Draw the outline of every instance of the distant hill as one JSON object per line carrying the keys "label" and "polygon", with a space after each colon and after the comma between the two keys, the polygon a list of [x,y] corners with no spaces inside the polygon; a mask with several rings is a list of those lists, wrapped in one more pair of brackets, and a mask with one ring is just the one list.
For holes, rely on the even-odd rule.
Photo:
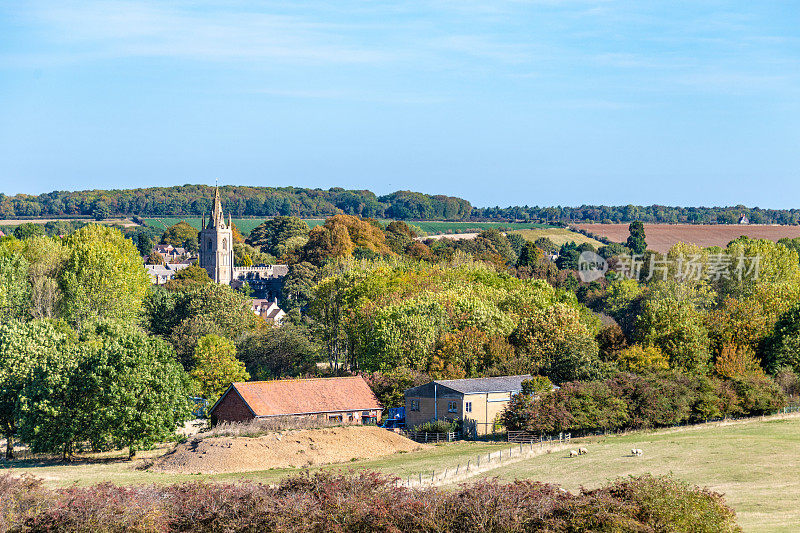
{"label": "distant hill", "polygon": [[[341,213],[371,217],[399,219],[448,220],[468,220],[473,206],[467,201],[460,198],[407,191],[399,191],[379,197],[369,190],[349,190],[334,188],[328,190],[286,187],[222,186],[220,190],[224,211],[235,217],[289,215],[304,217],[326,216]],[[215,188],[204,185],[184,185],[182,186],[118,190],[56,191],[36,196],[21,194],[13,196],[0,195],[0,218],[78,216],[95,216],[102,218],[117,216],[163,217],[199,216],[210,212]]]}
{"label": "distant hill", "polygon": [[[368,190],[322,189],[286,187],[222,186],[220,190],[224,211],[236,217],[265,217],[279,215],[291,215],[308,218],[321,217],[342,213],[375,218],[409,220],[488,221],[492,220],[538,222],[547,224],[586,223],[627,223],[636,219],[647,223],[688,224],[736,224],[743,216],[753,224],[800,224],[800,209],[778,210],[744,206],[712,207],[638,206],[611,206],[595,205],[543,207],[534,206],[474,207],[465,199],[443,195],[431,195],[409,191],[398,191],[381,197]],[[117,190],[57,191],[36,196],[23,194],[7,196],[0,193],[0,219],[35,217],[52,218],[82,216],[95,216],[99,218],[140,216],[145,218],[198,217],[210,211],[214,187],[203,185],[184,185],[180,186]]]}

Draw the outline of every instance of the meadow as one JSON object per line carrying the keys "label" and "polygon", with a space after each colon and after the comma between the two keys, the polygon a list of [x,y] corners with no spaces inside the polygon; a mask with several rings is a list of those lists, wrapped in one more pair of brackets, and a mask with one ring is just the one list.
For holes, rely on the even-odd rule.
{"label": "meadow", "polygon": [[[492,228],[497,228],[503,230],[515,230],[541,228],[552,228],[553,226],[543,224],[531,223],[481,222],[420,221],[405,221],[409,224],[430,235],[453,233],[475,233]],[[185,218],[171,217],[164,218],[146,218],[142,219],[147,225],[161,229],[165,229],[183,220],[199,230],[202,219],[190,217]],[[232,218],[233,222],[243,235],[247,235],[256,227],[263,222],[265,218]],[[325,220],[321,218],[314,219],[303,219],[311,228],[323,224]],[[384,225],[390,223],[391,219],[379,219]]]}
{"label": "meadow", "polygon": [[[727,501],[737,512],[739,522],[746,531],[794,531],[800,528],[800,509],[796,504],[800,499],[800,415],[787,415],[643,432],[577,439],[572,446],[585,446],[589,454],[571,459],[567,451],[560,451],[506,463],[472,477],[470,481],[484,477],[510,481],[524,479],[556,483],[573,492],[582,487],[595,488],[617,478],[648,473],[672,475],[678,479],[724,493]],[[160,484],[194,480],[217,482],[244,480],[272,483],[301,469],[286,468],[244,473],[205,475],[188,473],[178,474],[159,473],[144,469],[149,458],[165,453],[169,446],[141,454],[136,461],[124,461],[124,453],[99,454],[70,464],[43,462],[0,463],[0,472],[27,473],[44,479],[46,484],[54,487],[83,486],[104,482],[119,484]],[[511,445],[476,442],[459,442],[370,460],[360,460],[343,464],[315,467],[310,470],[370,470],[406,477],[454,467],[478,455],[508,449]],[[630,450],[635,447],[644,451],[643,457],[631,457]]]}
{"label": "meadow", "polygon": [[[536,457],[498,468],[487,474],[505,481],[524,478],[561,484],[567,490],[574,491],[581,487],[596,488],[615,478],[651,473],[655,475],[672,475],[681,480],[723,493],[728,504],[736,510],[739,524],[747,531],[796,531],[800,529],[800,455],[800,416],[790,416],[711,424],[588,439],[584,445],[589,454],[576,458],[569,458],[567,453]],[[630,455],[631,448],[640,448],[644,453],[641,458]]]}

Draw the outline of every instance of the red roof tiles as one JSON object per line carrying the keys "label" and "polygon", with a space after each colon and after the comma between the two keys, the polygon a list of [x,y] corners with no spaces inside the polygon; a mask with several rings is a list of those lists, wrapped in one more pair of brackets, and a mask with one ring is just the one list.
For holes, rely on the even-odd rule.
{"label": "red roof tiles", "polygon": [[233,389],[242,397],[256,417],[370,410],[381,409],[380,404],[364,379],[359,376],[349,377],[301,379],[291,379],[270,381],[233,383],[227,394]]}

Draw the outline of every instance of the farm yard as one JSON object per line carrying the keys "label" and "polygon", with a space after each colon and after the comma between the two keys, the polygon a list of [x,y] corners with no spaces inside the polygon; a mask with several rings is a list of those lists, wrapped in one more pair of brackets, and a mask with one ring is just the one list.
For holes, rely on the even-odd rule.
{"label": "farm yard", "polygon": [[[724,493],[727,501],[737,512],[739,522],[745,531],[793,531],[800,527],[800,510],[795,506],[800,497],[800,415],[788,415],[645,432],[578,439],[569,447],[585,447],[589,454],[572,458],[566,449],[560,448],[545,454],[497,465],[461,481],[472,481],[482,478],[495,478],[508,482],[519,478],[558,484],[575,493],[580,487],[595,488],[617,478],[643,474],[672,475],[678,479]],[[76,485],[83,486],[105,481],[117,484],[161,484],[193,480],[224,482],[244,480],[272,483],[303,469],[282,467],[236,473],[198,474],[185,470],[180,473],[170,473],[151,468],[152,462],[172,447],[168,446],[142,454],[135,462],[124,461],[124,454],[103,454],[69,464],[20,462],[2,466],[1,472],[26,473],[43,478],[48,486],[61,487]],[[403,478],[462,465],[477,455],[509,450],[510,445],[475,442],[459,442],[445,445],[425,446],[415,451],[406,451],[401,447],[391,455],[359,459],[339,464],[314,466],[309,470],[365,470],[393,474]],[[643,450],[643,457],[633,457],[630,452],[633,447]]]}
{"label": "farm yard", "polygon": [[[800,225],[725,225],[721,224],[707,225],[677,224],[644,224],[647,244],[648,249],[661,253],[665,253],[675,244],[679,242],[690,243],[703,247],[719,246],[724,247],[731,241],[743,235],[753,238],[777,241],[782,238],[793,238],[800,237]],[[628,224],[576,224],[575,227],[609,239],[614,242],[624,243],[629,235]]]}

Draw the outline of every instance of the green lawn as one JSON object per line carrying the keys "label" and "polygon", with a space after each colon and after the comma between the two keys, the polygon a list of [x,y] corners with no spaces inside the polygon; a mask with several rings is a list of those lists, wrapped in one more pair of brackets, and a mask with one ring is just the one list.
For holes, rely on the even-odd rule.
{"label": "green lawn", "polygon": [[[800,417],[751,421],[600,438],[585,444],[589,454],[576,458],[569,458],[567,452],[536,457],[496,469],[486,475],[497,476],[502,480],[529,479],[560,484],[569,491],[582,487],[595,488],[617,477],[646,474],[673,474],[676,478],[723,493],[727,501],[737,512],[739,522],[746,531],[800,531]],[[642,457],[632,457],[629,450],[634,447],[644,450]]]}

